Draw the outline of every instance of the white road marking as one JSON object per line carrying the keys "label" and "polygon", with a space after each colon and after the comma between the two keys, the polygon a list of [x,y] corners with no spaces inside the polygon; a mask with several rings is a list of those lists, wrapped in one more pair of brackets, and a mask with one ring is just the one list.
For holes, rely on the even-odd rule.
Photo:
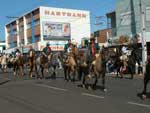
{"label": "white road marking", "polygon": [[56,90],[63,91],[69,91],[66,89],[64,89],[51,86],[42,84],[36,84],[36,86],[43,87]]}
{"label": "white road marking", "polygon": [[143,104],[132,102],[128,102],[128,104],[133,105],[144,107],[146,107],[150,108],[150,105]]}
{"label": "white road marking", "polygon": [[104,99],[104,97],[102,96],[93,95],[88,93],[82,93],[83,94],[81,95],[88,96],[96,98]]}

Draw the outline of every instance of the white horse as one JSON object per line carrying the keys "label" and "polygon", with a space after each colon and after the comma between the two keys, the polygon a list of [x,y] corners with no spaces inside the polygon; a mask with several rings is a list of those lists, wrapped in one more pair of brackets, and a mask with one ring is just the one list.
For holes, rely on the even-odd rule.
{"label": "white horse", "polygon": [[7,63],[8,59],[6,55],[2,55],[4,56],[1,56],[1,68],[3,72],[7,72]]}

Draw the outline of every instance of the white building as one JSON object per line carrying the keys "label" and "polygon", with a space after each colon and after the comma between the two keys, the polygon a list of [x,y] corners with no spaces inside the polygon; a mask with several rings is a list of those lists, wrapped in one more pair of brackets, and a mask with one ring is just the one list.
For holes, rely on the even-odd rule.
{"label": "white building", "polygon": [[62,51],[64,48],[64,46],[68,39],[75,40],[77,41],[78,45],[81,44],[81,39],[84,37],[90,37],[90,12],[88,11],[80,10],[68,9],[60,8],[44,7],[40,7],[26,13],[15,20],[7,24],[6,24],[5,28],[6,40],[6,48],[11,51],[15,48],[19,48],[17,47],[23,48],[23,52],[27,51],[28,45],[32,44],[35,49],[41,51],[45,46],[48,41],[53,51]]}

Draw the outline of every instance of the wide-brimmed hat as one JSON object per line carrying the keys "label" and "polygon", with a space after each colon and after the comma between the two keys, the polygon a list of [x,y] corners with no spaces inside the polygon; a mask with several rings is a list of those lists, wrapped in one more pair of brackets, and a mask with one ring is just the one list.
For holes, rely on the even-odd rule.
{"label": "wide-brimmed hat", "polygon": [[90,41],[95,41],[95,38],[90,38]]}

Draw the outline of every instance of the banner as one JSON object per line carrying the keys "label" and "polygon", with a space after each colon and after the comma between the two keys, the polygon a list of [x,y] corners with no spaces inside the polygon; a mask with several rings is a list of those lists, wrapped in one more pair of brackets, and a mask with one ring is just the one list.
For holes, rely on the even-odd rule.
{"label": "banner", "polygon": [[72,38],[71,37],[70,28],[70,24],[68,23],[57,23],[47,22],[43,22],[43,34],[44,40],[53,40],[51,39],[55,40],[59,39],[57,40],[64,40]]}

